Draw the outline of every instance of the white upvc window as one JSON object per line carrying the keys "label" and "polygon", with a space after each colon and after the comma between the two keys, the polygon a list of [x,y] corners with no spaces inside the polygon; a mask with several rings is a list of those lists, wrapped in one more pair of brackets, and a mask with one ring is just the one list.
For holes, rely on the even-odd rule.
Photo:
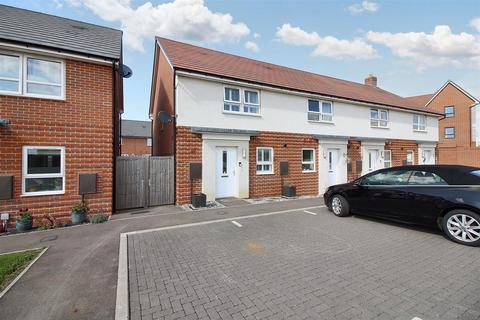
{"label": "white upvc window", "polygon": [[381,109],[370,109],[371,119],[371,127],[386,128],[388,127],[389,115],[387,110]]}
{"label": "white upvc window", "polygon": [[42,57],[24,54],[4,53],[0,51],[0,93],[33,97],[53,99],[65,99],[65,68],[64,61],[52,58]]}
{"label": "white upvc window", "polygon": [[424,115],[413,115],[413,130],[416,131],[426,131],[426,116]]}
{"label": "white upvc window", "polygon": [[258,115],[260,112],[260,93],[258,90],[250,89],[244,89],[228,86],[224,86],[224,102],[223,111],[227,113],[235,113],[251,115]]}
{"label": "white upvc window", "polygon": [[147,146],[150,147],[152,146],[152,138],[147,138]]}
{"label": "white upvc window", "polygon": [[272,174],[274,173],[273,168],[273,148],[269,147],[259,147],[257,148],[256,149],[256,173],[259,174]]}
{"label": "white upvc window", "polygon": [[391,150],[384,150],[383,152],[383,156],[384,168],[387,168],[392,167],[392,154]]}
{"label": "white upvc window", "polygon": [[22,165],[22,195],[26,196],[33,195],[48,195],[61,194],[65,193],[65,147],[43,146],[23,146]]}
{"label": "white upvc window", "polygon": [[259,113],[260,103],[259,96],[259,91],[255,90],[248,89],[244,89],[243,91],[244,101],[243,111],[246,113],[258,114]]}
{"label": "white upvc window", "polygon": [[315,149],[311,148],[306,148],[302,149],[302,172],[306,173],[311,172],[315,172]]}
{"label": "white upvc window", "polygon": [[307,118],[309,121],[322,122],[333,122],[333,103],[330,101],[324,101],[308,99],[308,114]]}
{"label": "white upvc window", "polygon": [[20,55],[10,54],[6,54],[0,53],[0,93],[21,94],[22,82],[22,60]]}
{"label": "white upvc window", "polygon": [[414,165],[414,151],[412,150],[408,150],[407,152],[406,165]]}

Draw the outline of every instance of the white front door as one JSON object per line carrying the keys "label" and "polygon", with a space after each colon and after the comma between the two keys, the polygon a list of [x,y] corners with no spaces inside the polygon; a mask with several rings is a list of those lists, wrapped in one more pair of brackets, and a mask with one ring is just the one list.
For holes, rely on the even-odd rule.
{"label": "white front door", "polygon": [[338,163],[339,155],[339,149],[328,149],[327,152],[328,169],[327,180],[327,186],[329,186],[333,185],[337,183]]}
{"label": "white front door", "polygon": [[379,150],[375,149],[368,149],[368,159],[367,166],[368,172],[371,172],[377,170],[377,164],[378,160]]}
{"label": "white front door", "polygon": [[435,164],[435,157],[434,150],[430,149],[424,149],[422,153],[422,163],[425,164]]}
{"label": "white front door", "polygon": [[237,149],[234,147],[217,147],[216,152],[216,198],[231,197],[235,195],[235,173],[237,158]]}

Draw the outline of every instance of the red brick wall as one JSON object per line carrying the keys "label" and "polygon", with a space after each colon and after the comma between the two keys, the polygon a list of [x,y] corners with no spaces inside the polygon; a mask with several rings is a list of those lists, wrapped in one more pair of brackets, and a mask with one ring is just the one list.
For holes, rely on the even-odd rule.
{"label": "red brick wall", "polygon": [[[191,132],[191,128],[178,126],[176,129],[177,144],[176,142],[176,155],[175,159],[176,163],[176,204],[184,204],[191,203],[191,191],[192,186],[189,175],[189,166],[191,162],[202,163],[202,136],[199,134],[195,134]],[[193,192],[201,192],[202,188],[200,179],[193,181]]]}
{"label": "red brick wall", "polygon": [[[113,77],[111,67],[70,60],[66,60],[66,97],[64,101],[0,95],[0,117],[11,120],[11,125],[6,128],[0,128],[0,175],[14,175],[14,200],[0,200],[0,208],[15,216],[19,208],[27,207],[37,220],[44,214],[50,214],[59,218],[69,218],[70,208],[82,198],[78,194],[78,173],[98,173],[97,194],[86,195],[86,201],[91,209],[91,213],[112,213],[113,150]],[[65,195],[21,197],[22,171],[22,147],[27,145],[50,146],[64,146],[66,154],[65,159]]]}
{"label": "red brick wall", "polygon": [[418,164],[418,145],[416,141],[408,140],[390,140],[386,142],[385,147],[386,150],[392,150],[392,166],[400,166],[404,165],[403,163],[407,158],[407,151],[412,150],[414,153],[414,164]]}
{"label": "red brick wall", "polygon": [[[277,196],[281,195],[282,183],[282,178],[280,175],[280,161],[288,160],[288,175],[283,178],[283,183],[289,182],[296,187],[297,195],[318,195],[318,140],[312,138],[312,135],[306,134],[295,134],[268,132],[262,132],[259,136],[251,137],[249,145],[249,164],[249,190],[251,198],[270,196]],[[272,147],[274,151],[274,174],[268,175],[256,175],[256,147]],[[302,148],[315,148],[316,171],[309,173],[303,173],[301,164],[302,160]]]}
{"label": "red brick wall", "polygon": [[349,182],[354,180],[361,176],[361,172],[360,168],[357,168],[357,161],[361,161],[362,160],[361,149],[361,142],[358,140],[349,140],[347,146],[347,163],[351,163],[351,169],[347,174],[347,178]]}
{"label": "red brick wall", "polygon": [[121,147],[122,155],[139,156],[147,155],[151,155],[151,151],[152,147],[147,145],[147,138],[135,137],[123,137],[121,140]]}

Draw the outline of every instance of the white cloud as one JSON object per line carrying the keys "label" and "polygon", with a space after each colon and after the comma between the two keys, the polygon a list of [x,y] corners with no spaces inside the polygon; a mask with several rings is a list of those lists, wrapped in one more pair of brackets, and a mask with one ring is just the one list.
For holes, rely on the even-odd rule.
{"label": "white cloud", "polygon": [[473,19],[470,21],[470,25],[474,28],[479,32],[480,32],[480,17]]}
{"label": "white cloud", "polygon": [[259,47],[256,42],[251,41],[247,41],[245,44],[245,48],[254,52],[258,52],[259,51]]}
{"label": "white cloud", "polygon": [[256,40],[257,39],[261,37],[262,36],[258,33],[254,33],[253,36]]}
{"label": "white cloud", "polygon": [[360,14],[366,11],[369,12],[374,12],[378,11],[379,7],[378,3],[367,1],[369,0],[365,0],[360,3],[362,4],[356,4],[350,5],[347,9],[353,14]]}
{"label": "white cloud", "polygon": [[377,57],[376,50],[371,45],[360,39],[346,40],[338,39],[332,36],[321,37],[317,32],[307,32],[298,27],[293,27],[287,23],[278,28],[276,35],[278,39],[287,44],[302,46],[314,46],[315,48],[311,55],[316,56],[323,56],[341,59],[342,58],[365,59],[369,59]]}
{"label": "white cloud", "polygon": [[452,33],[450,27],[445,25],[440,25],[435,27],[433,33],[417,32],[400,33],[380,32],[368,31],[367,36],[368,40],[374,43],[381,44],[389,48],[393,54],[398,57],[407,59],[417,65],[418,70],[423,70],[427,67],[444,66],[448,65],[453,66],[474,66],[480,69],[480,36],[476,36],[464,32],[457,34]]}
{"label": "white cloud", "polygon": [[231,14],[213,12],[204,4],[204,0],[177,0],[157,5],[147,2],[137,7],[133,7],[130,0],[66,0],[74,6],[83,6],[91,10],[94,14],[107,21],[117,21],[121,23],[121,27],[124,32],[124,41],[126,45],[136,50],[143,51],[143,43],[145,39],[153,41],[155,35],[196,42],[208,42],[237,41],[251,32],[245,23],[234,23]]}
{"label": "white cloud", "polygon": [[63,7],[63,3],[59,0],[53,0],[53,2],[55,6],[57,9],[61,9]]}

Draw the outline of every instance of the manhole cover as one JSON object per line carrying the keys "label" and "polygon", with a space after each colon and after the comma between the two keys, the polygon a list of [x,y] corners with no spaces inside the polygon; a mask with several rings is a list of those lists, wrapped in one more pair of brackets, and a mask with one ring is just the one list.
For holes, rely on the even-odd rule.
{"label": "manhole cover", "polygon": [[40,242],[46,242],[55,240],[59,237],[56,235],[49,235],[51,236],[46,236],[42,238],[41,238]]}

